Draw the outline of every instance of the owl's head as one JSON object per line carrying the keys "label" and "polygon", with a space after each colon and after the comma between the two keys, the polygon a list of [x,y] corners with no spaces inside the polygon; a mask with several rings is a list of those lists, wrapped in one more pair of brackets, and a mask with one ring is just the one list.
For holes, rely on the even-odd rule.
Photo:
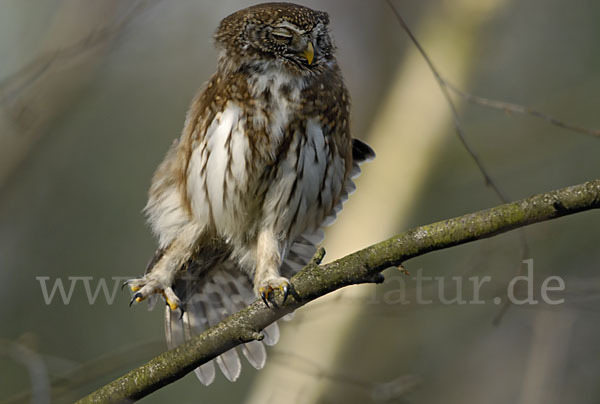
{"label": "owl's head", "polygon": [[215,35],[217,46],[224,51],[223,57],[227,63],[237,67],[246,66],[257,68],[275,63],[287,69],[293,74],[306,74],[315,73],[324,69],[333,58],[333,48],[328,31],[329,18],[327,13],[290,3],[263,3],[238,11],[222,20]]}

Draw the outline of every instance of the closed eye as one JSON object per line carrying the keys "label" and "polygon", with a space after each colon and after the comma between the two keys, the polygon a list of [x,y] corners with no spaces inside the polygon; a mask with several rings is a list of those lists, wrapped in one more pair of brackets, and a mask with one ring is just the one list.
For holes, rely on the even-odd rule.
{"label": "closed eye", "polygon": [[289,30],[285,29],[278,29],[271,32],[271,35],[276,39],[284,41],[290,40],[293,36],[293,35]]}

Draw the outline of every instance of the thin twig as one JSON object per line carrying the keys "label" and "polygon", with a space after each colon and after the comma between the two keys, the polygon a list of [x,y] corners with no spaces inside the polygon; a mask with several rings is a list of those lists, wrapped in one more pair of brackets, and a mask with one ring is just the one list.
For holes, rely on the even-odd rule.
{"label": "thin twig", "polygon": [[453,92],[463,98],[469,103],[506,112],[527,115],[541,119],[552,125],[569,130],[570,131],[595,137],[600,137],[600,130],[585,128],[563,121],[549,114],[532,108],[521,105],[483,97],[468,93],[458,88],[447,80],[443,78],[441,78],[445,86]]}
{"label": "thin twig", "polygon": [[506,203],[509,199],[507,197],[495,181],[494,181],[478,155],[467,140],[462,126],[456,106],[449,93],[444,80],[428,55],[408,26],[401,15],[393,4],[392,0],[386,0],[393,12],[397,20],[425,61],[436,80],[450,108],[453,117],[453,121],[456,133],[463,146],[477,166],[484,178],[486,185],[492,188],[502,202]]}

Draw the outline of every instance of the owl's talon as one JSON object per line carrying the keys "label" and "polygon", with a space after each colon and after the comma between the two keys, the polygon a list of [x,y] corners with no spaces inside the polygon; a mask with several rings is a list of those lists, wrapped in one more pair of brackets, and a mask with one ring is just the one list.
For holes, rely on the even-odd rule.
{"label": "owl's talon", "polygon": [[[258,285],[255,285],[255,292],[263,301],[267,307],[270,307],[269,303],[269,296],[275,289],[279,289],[283,295],[283,299],[281,305],[285,303],[290,291],[290,287],[289,280],[284,277],[273,277],[259,283]],[[274,302],[273,305],[276,306]]]}
{"label": "owl's talon", "polygon": [[260,292],[260,296],[267,307],[269,307],[268,300],[268,290],[264,288],[261,288]]}
{"label": "owl's talon", "polygon": [[283,296],[282,305],[285,303],[289,294],[290,288],[289,283],[288,285],[287,283],[280,286],[280,290],[283,292]]}
{"label": "owl's talon", "polygon": [[172,311],[176,311],[177,309],[182,307],[181,301],[172,289],[171,285],[163,280],[158,279],[150,273],[140,278],[127,280],[125,284],[129,286],[130,290],[135,293],[130,303],[130,307],[135,302],[140,302],[154,295],[161,294],[163,298]]}
{"label": "owl's talon", "polygon": [[135,294],[132,298],[129,304],[130,308],[134,302],[142,302],[140,301],[144,300],[144,296],[141,293],[137,292],[139,293],[135,293]]}

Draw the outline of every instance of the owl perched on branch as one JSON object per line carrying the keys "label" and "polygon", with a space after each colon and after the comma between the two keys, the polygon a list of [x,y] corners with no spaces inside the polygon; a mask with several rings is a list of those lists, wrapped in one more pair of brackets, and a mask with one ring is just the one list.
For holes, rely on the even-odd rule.
{"label": "owl perched on branch", "polygon": [[[329,16],[325,13],[289,3],[265,3],[236,12],[221,22],[215,36],[220,55],[216,72],[192,102],[181,137],[174,143],[154,175],[145,212],[159,243],[158,249],[144,276],[127,282],[134,293],[132,302],[162,295],[167,304],[165,326],[169,347],[174,347],[242,308],[258,297],[266,304],[285,301],[290,288],[289,278],[307,264],[323,237],[322,227],[332,223],[348,196],[355,188],[352,179],[360,173],[359,164],[375,156],[369,145],[350,137],[349,98],[334,52],[328,30]],[[255,368],[263,368],[266,358],[264,343],[268,345],[278,342],[278,327],[274,324],[264,330],[265,339],[242,344],[241,351]],[[233,381],[239,376],[241,368],[238,352],[234,348],[215,360],[226,377]],[[216,367],[210,362],[195,370],[204,385],[214,381]]]}

